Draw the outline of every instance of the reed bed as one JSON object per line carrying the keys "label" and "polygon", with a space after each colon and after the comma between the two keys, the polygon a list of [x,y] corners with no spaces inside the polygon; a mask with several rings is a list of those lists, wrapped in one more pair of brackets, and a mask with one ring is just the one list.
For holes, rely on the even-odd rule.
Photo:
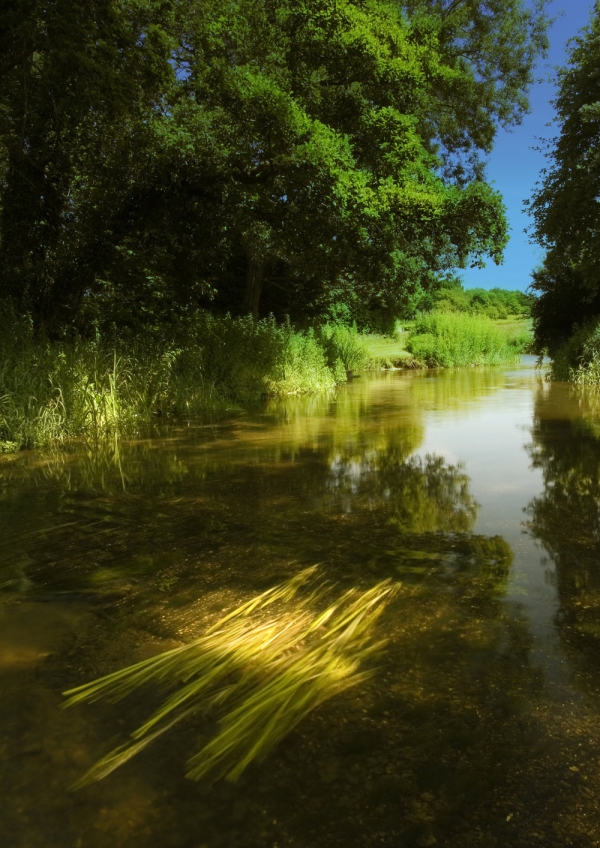
{"label": "reed bed", "polygon": [[278,325],[272,318],[259,321],[200,312],[174,326],[147,329],[138,336],[122,333],[49,340],[35,334],[26,319],[0,313],[0,452],[40,446],[78,436],[96,440],[115,434],[132,433],[154,421],[171,416],[183,417],[217,413],[269,396],[326,391],[347,378],[344,370],[331,371],[324,350],[312,332],[298,332],[290,324]]}
{"label": "reed bed", "polygon": [[525,348],[529,338],[527,332],[519,334],[506,332],[493,321],[485,316],[472,316],[460,313],[434,312],[423,316],[416,320],[407,343],[407,348],[416,360],[429,367],[464,367],[474,365],[501,365],[517,360]]}
{"label": "reed bed", "polygon": [[350,589],[334,600],[328,600],[333,590],[326,584],[319,581],[314,567],[240,605],[194,641],[66,692],[66,706],[105,698],[115,703],[140,687],[151,683],[169,687],[172,691],[158,709],[131,736],[131,740],[103,757],[79,780],[77,787],[102,779],[193,713],[216,713],[219,717],[217,734],[187,763],[186,777],[196,780],[206,777],[236,781],[252,761],[260,761],[315,707],[337,694],[366,680],[373,670],[361,668],[365,661],[385,645],[386,639],[378,638],[374,628],[386,605],[400,588],[387,579],[366,591]]}

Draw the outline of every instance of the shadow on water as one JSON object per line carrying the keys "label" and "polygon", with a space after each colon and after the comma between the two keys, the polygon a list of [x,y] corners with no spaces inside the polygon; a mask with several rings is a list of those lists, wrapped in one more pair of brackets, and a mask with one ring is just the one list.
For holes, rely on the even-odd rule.
{"label": "shadow on water", "polygon": [[[63,452],[38,453],[0,461],[0,514],[6,530],[0,549],[0,791],[5,802],[0,817],[0,842],[12,847],[226,848],[428,846],[468,847],[600,845],[597,806],[587,795],[600,789],[589,762],[600,750],[591,740],[584,753],[576,729],[560,723],[540,669],[530,659],[532,639],[527,620],[502,602],[514,553],[501,537],[473,534],[478,508],[466,467],[432,456],[418,457],[430,409],[475,410],[506,383],[502,368],[444,374],[397,374],[358,380],[335,396],[274,402],[256,415],[240,415],[219,426],[171,428],[160,436],[107,446],[100,454],[80,445]],[[61,692],[200,639],[226,612],[315,564],[336,595],[369,592],[386,580],[398,588],[368,637],[388,645],[364,666],[372,676],[309,712],[263,762],[251,762],[236,784],[186,781],[183,762],[219,736],[214,716],[197,712],[107,778],[71,794],[67,789],[149,717],[174,690],[135,689],[119,706],[102,701],[63,711]]]}

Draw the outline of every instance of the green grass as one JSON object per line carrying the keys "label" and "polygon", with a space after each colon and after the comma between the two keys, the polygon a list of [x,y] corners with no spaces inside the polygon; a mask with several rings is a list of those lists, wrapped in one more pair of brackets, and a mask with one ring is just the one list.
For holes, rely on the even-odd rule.
{"label": "green grass", "polygon": [[333,371],[337,368],[347,372],[355,372],[383,368],[387,369],[409,367],[412,360],[411,354],[405,349],[406,333],[397,333],[392,336],[370,333],[359,333],[355,327],[339,324],[327,324],[319,329],[318,339],[326,352],[329,364]]}
{"label": "green grass", "polygon": [[368,358],[368,368],[398,368],[411,367],[413,360],[411,353],[406,349],[407,333],[405,332],[390,336],[371,334],[362,337]]}
{"label": "green grass", "polygon": [[376,368],[494,364],[513,360],[529,341],[530,331],[524,322],[505,322],[501,329],[487,319],[454,314],[426,315],[395,336],[362,335],[353,327],[330,323],[314,331],[300,332],[269,319],[256,322],[248,318],[216,317],[208,313],[200,313],[170,329],[147,329],[137,337],[102,337],[51,341],[35,337],[27,321],[0,315],[0,454],[82,436],[96,440],[111,435],[136,432],[153,422],[173,416],[186,417],[212,415],[256,402],[263,397],[327,391],[346,380],[347,373]]}
{"label": "green grass", "polygon": [[349,326],[339,323],[328,323],[318,329],[318,339],[326,354],[329,366],[336,372],[342,373],[359,371],[365,369],[369,363],[369,356],[364,336],[360,335],[355,326]]}
{"label": "green grass", "polygon": [[505,327],[486,317],[447,312],[434,312],[422,316],[415,321],[408,338],[407,348],[417,361],[428,367],[464,367],[474,365],[498,365],[516,361],[530,341],[531,333],[523,323],[511,322]]}
{"label": "green grass", "polygon": [[327,601],[329,590],[326,584],[315,584],[299,601],[296,594],[316,575],[314,567],[237,607],[199,638],[182,647],[171,650],[64,693],[69,699],[64,706],[106,698],[114,703],[146,684],[171,685],[172,693],[147,721],[131,733],[131,741],[115,749],[92,767],[76,786],[102,779],[182,721],[199,712],[220,716],[215,736],[188,761],[187,777],[197,780],[208,776],[236,781],[251,762],[263,759],[315,706],[368,678],[370,672],[359,669],[366,659],[386,643],[374,632],[378,618],[400,586],[385,580],[367,591],[349,590],[337,599]]}

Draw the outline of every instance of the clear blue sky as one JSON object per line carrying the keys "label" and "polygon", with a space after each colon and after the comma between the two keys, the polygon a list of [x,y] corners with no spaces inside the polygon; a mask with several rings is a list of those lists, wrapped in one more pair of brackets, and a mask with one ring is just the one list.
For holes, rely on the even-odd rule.
{"label": "clear blue sky", "polygon": [[466,288],[480,287],[488,289],[497,286],[504,288],[525,290],[531,282],[530,273],[541,261],[544,253],[536,246],[531,244],[523,230],[529,223],[529,218],[523,211],[523,200],[530,195],[545,160],[542,154],[530,148],[536,146],[536,137],[550,138],[556,135],[556,129],[546,126],[554,118],[554,111],[549,102],[554,96],[555,88],[550,79],[554,77],[553,66],[565,64],[565,48],[568,40],[589,22],[593,0],[555,0],[550,7],[551,17],[559,15],[550,32],[550,53],[547,60],[539,64],[536,76],[540,81],[535,84],[530,95],[532,111],[524,119],[522,124],[509,132],[499,131],[487,168],[488,178],[502,194],[507,207],[511,239],[506,249],[503,265],[496,266],[490,261],[484,270],[468,269],[460,273]]}

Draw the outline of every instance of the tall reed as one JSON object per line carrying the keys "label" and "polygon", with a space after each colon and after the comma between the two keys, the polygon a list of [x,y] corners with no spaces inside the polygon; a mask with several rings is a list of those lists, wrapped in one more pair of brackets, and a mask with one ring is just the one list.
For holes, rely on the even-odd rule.
{"label": "tall reed", "polygon": [[460,313],[434,312],[422,316],[416,320],[407,343],[407,348],[417,360],[430,367],[463,367],[473,365],[498,365],[517,360],[522,350],[523,339],[515,337],[514,340],[490,319],[483,316],[472,316]]}
{"label": "tall reed", "polygon": [[132,741],[120,746],[94,765],[77,785],[102,779],[193,713],[216,712],[221,715],[216,735],[188,761],[187,777],[196,780],[209,775],[235,781],[253,760],[261,760],[314,708],[331,697],[367,679],[371,672],[359,667],[386,643],[374,632],[377,620],[399,587],[386,580],[366,591],[350,590],[337,599],[324,603],[331,591],[324,583],[316,584],[302,599],[295,596],[315,575],[314,567],[239,606],[208,630],[205,635],[185,645],[66,692],[66,706],[106,697],[114,703],[146,683],[170,684],[174,690],[148,720],[131,734]]}
{"label": "tall reed", "polygon": [[371,362],[367,345],[363,337],[359,334],[355,325],[348,326],[341,323],[328,323],[319,328],[318,338],[326,353],[329,365],[334,369],[345,371],[357,371],[368,367]]}
{"label": "tall reed", "polygon": [[324,352],[313,334],[297,332],[289,325],[278,325],[271,318],[256,322],[248,318],[216,317],[208,313],[199,313],[174,328],[148,329],[138,338],[118,336],[52,341],[35,336],[27,320],[0,315],[0,450],[37,446],[82,434],[95,439],[117,432],[129,431],[165,415],[196,415],[258,400],[262,396],[328,390],[346,374],[336,376],[328,366]]}

